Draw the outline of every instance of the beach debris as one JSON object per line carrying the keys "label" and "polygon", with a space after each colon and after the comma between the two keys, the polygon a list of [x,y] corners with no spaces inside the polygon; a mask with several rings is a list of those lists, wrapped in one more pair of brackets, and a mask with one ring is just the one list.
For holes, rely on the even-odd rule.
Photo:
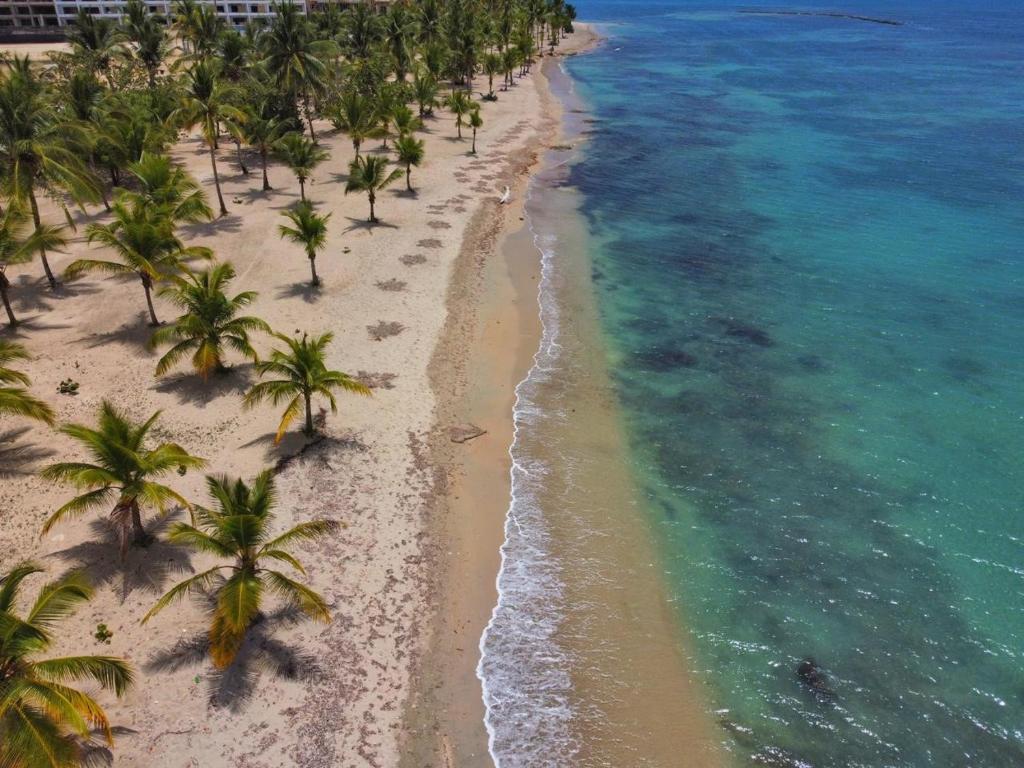
{"label": "beach debris", "polygon": [[371,389],[387,389],[389,390],[394,388],[394,381],[397,377],[397,374],[391,373],[377,373],[360,370],[354,378],[359,382]]}
{"label": "beach debris", "polygon": [[379,281],[375,284],[380,290],[388,292],[399,292],[405,290],[407,283],[397,279],[393,278],[385,281]]}
{"label": "beach debris", "polygon": [[93,635],[98,642],[106,644],[110,644],[110,640],[113,636],[113,632],[109,630],[105,623],[98,623],[96,629]]}
{"label": "beach debris", "polygon": [[812,657],[807,657],[800,662],[796,669],[796,674],[800,681],[810,689],[819,700],[830,700],[835,697],[834,691],[829,687],[827,677]]}
{"label": "beach debris", "polygon": [[465,443],[487,433],[487,431],[467,422],[467,424],[454,426],[449,429],[451,441],[457,443]]}
{"label": "beach debris", "polygon": [[511,193],[510,187],[506,185],[503,190],[503,192],[499,200],[499,204],[506,204],[510,201]]}
{"label": "beach debris", "polygon": [[400,334],[406,327],[400,323],[394,322],[379,321],[376,325],[366,326],[371,339],[378,341]]}
{"label": "beach debris", "polygon": [[74,396],[78,394],[79,387],[79,383],[69,378],[61,381],[58,388],[58,392],[61,394]]}
{"label": "beach debris", "polygon": [[426,256],[419,254],[409,254],[401,256],[400,261],[407,266],[411,266],[425,263],[427,260]]}

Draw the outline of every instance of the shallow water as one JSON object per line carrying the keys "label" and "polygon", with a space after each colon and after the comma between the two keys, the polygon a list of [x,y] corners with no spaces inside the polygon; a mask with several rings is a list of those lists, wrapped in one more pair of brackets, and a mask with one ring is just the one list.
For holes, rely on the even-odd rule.
{"label": "shallow water", "polygon": [[[730,7],[683,3],[644,5],[595,0],[580,7],[582,17],[607,22],[608,44],[567,64],[593,115],[585,161],[574,166],[569,182],[579,188],[595,243],[591,257],[608,357],[631,440],[630,465],[641,487],[697,667],[722,725],[720,738],[737,759],[784,760],[819,766],[1004,766],[1024,763],[1024,529],[1020,457],[1024,452],[1024,264],[1024,15],[1010,3],[971,4],[896,2],[856,10],[906,22],[894,27],[834,18],[745,15]],[[833,696],[814,695],[797,681],[793,669],[807,656],[821,664]]]}

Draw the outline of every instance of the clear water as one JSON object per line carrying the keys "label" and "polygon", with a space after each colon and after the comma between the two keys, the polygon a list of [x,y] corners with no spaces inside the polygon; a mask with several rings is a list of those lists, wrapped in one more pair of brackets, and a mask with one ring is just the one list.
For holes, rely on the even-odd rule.
{"label": "clear water", "polygon": [[[1017,2],[852,2],[851,11],[905,21],[901,27],[827,17],[746,15],[727,5],[586,0],[580,16],[606,23],[611,39],[601,50],[567,64],[594,116],[586,159],[571,171],[596,241],[593,272],[611,367],[632,440],[631,463],[640,482],[685,624],[722,725],[721,738],[741,763],[828,766],[1024,766],[1024,388],[1024,9]],[[795,678],[795,666],[810,656],[824,669],[833,697],[816,696]]]}

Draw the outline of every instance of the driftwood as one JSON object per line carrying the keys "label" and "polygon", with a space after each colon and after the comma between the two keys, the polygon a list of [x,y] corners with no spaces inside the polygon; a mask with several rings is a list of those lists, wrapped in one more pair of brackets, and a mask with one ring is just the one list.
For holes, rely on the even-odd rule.
{"label": "driftwood", "polygon": [[465,424],[456,426],[450,428],[450,437],[452,442],[461,443],[465,443],[471,440],[486,434],[487,431],[480,428],[472,424]]}

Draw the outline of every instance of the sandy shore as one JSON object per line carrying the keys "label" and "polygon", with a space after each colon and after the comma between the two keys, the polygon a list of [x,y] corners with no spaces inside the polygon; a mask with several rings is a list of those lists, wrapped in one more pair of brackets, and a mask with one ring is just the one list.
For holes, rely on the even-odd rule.
{"label": "sandy shore", "polygon": [[[240,174],[227,142],[218,156],[230,216],[186,231],[188,242],[210,246],[239,271],[232,289],[261,292],[251,311],[280,331],[335,332],[328,364],[378,382],[372,399],[342,397],[340,414],[326,418],[325,439],[308,447],[297,433],[274,447],[275,408],[241,412],[240,394],[254,379],[248,364],[204,386],[185,369],[155,381],[139,283],[89,276],[50,293],[37,263],[11,269],[15,309],[26,323],[1,335],[24,343],[37,358],[23,368],[64,421],[91,423],[100,399],[109,399],[137,419],[162,409],[157,434],[209,459],[210,472],[250,476],[268,465],[279,465],[279,525],[328,515],[348,524],[341,534],[302,552],[311,584],[327,596],[335,619],[330,625],[263,623],[236,669],[220,678],[190,652],[205,626],[202,605],[182,604],[141,627],[138,621],[164,589],[205,563],[163,543],[132,553],[122,568],[102,516],[88,516],[39,539],[40,524],[71,492],[44,482],[33,473],[45,463],[79,456],[69,439],[30,422],[10,421],[0,426],[0,570],[31,556],[54,573],[85,566],[97,582],[97,597],[62,629],[61,649],[124,655],[139,668],[138,685],[121,702],[104,701],[118,732],[115,766],[392,766],[423,749],[424,739],[406,739],[405,706],[420,737],[428,676],[418,676],[422,651],[453,626],[461,627],[453,703],[429,729],[434,757],[408,765],[471,765],[483,746],[482,710],[475,676],[476,642],[490,609],[502,518],[507,500],[511,390],[533,351],[537,332],[529,267],[512,277],[498,254],[503,227],[520,219],[521,205],[497,206],[501,187],[512,186],[516,202],[539,150],[557,134],[557,112],[538,67],[484,110],[476,157],[469,154],[469,139],[457,141],[452,117],[442,110],[426,124],[426,166],[413,172],[414,197],[397,185],[378,200],[379,227],[367,227],[365,196],[344,196],[342,178],[353,151],[346,138],[317,126],[332,157],[315,175],[307,194],[332,215],[329,245],[317,264],[326,285],[318,292],[308,288],[308,266],[300,251],[276,237],[281,212],[298,198],[298,187],[286,168],[271,168],[272,193],[259,192],[258,158],[248,156],[251,175]],[[195,137],[179,144],[174,153],[205,185],[210,183],[209,158]],[[81,224],[103,218],[102,208],[78,215],[79,229],[68,252],[50,258],[56,270],[88,251]],[[452,444],[449,429],[470,420],[489,431],[472,443]],[[192,472],[171,484],[191,499],[202,500],[202,473]],[[399,334],[375,342],[366,328],[382,321],[401,324]],[[594,36],[584,26],[562,46],[562,54],[589,44]],[[56,395],[58,383],[68,377],[80,383],[78,396]],[[114,631],[109,646],[92,639],[98,622]],[[445,729],[445,718],[466,719],[466,728]],[[459,514],[463,491],[476,511]],[[171,319],[172,307],[157,301],[160,318]],[[43,216],[56,223],[60,214],[50,205]]]}

